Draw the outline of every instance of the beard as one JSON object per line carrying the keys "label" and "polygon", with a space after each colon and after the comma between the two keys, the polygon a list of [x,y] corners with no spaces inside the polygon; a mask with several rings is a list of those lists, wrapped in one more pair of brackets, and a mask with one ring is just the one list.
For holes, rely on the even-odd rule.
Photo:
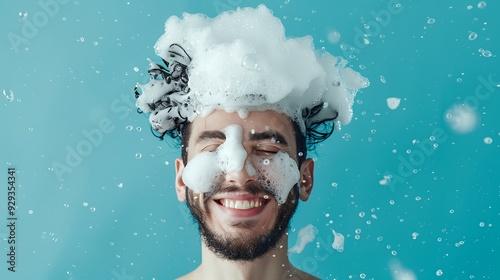
{"label": "beard", "polygon": [[[270,230],[259,235],[252,234],[236,236],[224,236],[217,233],[208,226],[206,219],[209,213],[207,205],[208,198],[204,199],[205,206],[203,211],[199,199],[196,199],[193,191],[186,187],[187,197],[187,205],[192,215],[198,223],[200,234],[206,246],[214,253],[218,256],[224,259],[234,261],[250,261],[262,256],[274,248],[285,233],[288,228],[291,218],[297,209],[299,194],[297,185],[295,185],[290,192],[285,203],[279,206],[278,212],[274,224]],[[244,191],[255,194],[266,192],[256,184],[249,184],[244,187]],[[227,192],[241,188],[230,187],[218,191]],[[251,224],[245,226],[251,226]]]}

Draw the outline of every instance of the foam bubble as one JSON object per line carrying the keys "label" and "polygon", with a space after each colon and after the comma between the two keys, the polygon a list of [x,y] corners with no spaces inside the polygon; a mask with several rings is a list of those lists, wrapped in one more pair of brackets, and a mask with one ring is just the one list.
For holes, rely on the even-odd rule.
{"label": "foam bubble", "polygon": [[318,233],[318,230],[311,224],[309,224],[299,230],[297,240],[294,246],[290,248],[289,247],[288,253],[301,253],[304,249],[307,244],[313,241],[314,241],[315,237]]}
{"label": "foam bubble", "polygon": [[400,103],[401,98],[391,97],[386,99],[387,105],[390,109],[394,110],[398,108]]}
{"label": "foam bubble", "polygon": [[468,133],[475,129],[478,123],[479,116],[474,108],[468,105],[462,104],[456,104],[446,111],[445,115],[445,119],[448,125],[451,129],[457,133],[463,134]]}
{"label": "foam bubble", "polygon": [[343,234],[339,233],[338,233],[334,230],[332,230],[332,232],[334,235],[334,240],[332,244],[332,248],[338,251],[339,252],[343,252],[344,248],[344,238]]}

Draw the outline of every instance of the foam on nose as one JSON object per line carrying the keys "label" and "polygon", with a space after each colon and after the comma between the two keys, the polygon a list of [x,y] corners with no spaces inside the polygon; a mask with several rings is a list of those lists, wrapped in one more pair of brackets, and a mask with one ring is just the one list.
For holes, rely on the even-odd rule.
{"label": "foam on nose", "polygon": [[242,170],[247,157],[248,156],[242,144],[243,136],[242,127],[238,125],[230,125],[223,130],[226,136],[226,141],[216,150],[219,156],[219,160],[218,164],[220,167],[220,169],[226,173],[236,172]]}

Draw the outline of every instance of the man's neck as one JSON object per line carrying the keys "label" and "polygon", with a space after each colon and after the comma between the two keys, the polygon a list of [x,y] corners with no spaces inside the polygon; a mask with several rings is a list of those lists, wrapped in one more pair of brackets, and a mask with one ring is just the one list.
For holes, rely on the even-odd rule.
{"label": "man's neck", "polygon": [[223,280],[227,279],[250,280],[256,279],[260,280],[267,279],[317,279],[297,269],[290,263],[287,255],[288,245],[287,235],[285,234],[274,248],[261,257],[251,261],[239,262],[222,259],[215,254],[202,242],[202,262],[200,266],[190,273],[179,279],[212,279]]}

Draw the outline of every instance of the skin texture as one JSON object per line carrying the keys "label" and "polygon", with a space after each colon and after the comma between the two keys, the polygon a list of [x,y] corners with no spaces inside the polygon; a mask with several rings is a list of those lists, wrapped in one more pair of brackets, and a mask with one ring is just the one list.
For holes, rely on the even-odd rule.
{"label": "skin texture", "polygon": [[[230,172],[223,175],[219,191],[208,197],[204,194],[191,192],[182,179],[182,172],[185,166],[183,159],[176,159],[176,189],[178,200],[182,202],[187,201],[194,216],[198,219],[202,236],[202,262],[195,270],[179,279],[317,279],[297,269],[289,262],[287,254],[288,246],[288,236],[285,230],[298,202],[298,198],[304,201],[308,199],[312,189],[314,162],[310,159],[305,160],[299,168],[300,174],[300,183],[293,188],[284,204],[278,205],[276,199],[257,184],[257,175],[247,173],[246,169]],[[293,126],[288,116],[274,111],[251,111],[244,120],[237,114],[218,110],[205,117],[197,117],[192,124],[188,144],[188,162],[203,151],[214,151],[225,139],[200,137],[207,134],[207,131],[224,131],[225,127],[235,124],[240,125],[243,130],[242,144],[248,156],[247,163],[252,155],[267,156],[280,151],[285,152],[297,162],[297,152]],[[229,244],[238,250],[248,244],[254,244],[243,251],[260,246],[270,246],[267,251],[224,256],[208,241],[210,233],[222,240],[222,244]],[[225,199],[238,200],[259,199],[265,203],[257,211],[236,210],[224,207],[220,203]],[[272,131],[282,136],[284,141],[275,141],[277,138],[251,139],[251,135]],[[271,240],[274,232],[275,241],[266,243],[261,240]]]}

